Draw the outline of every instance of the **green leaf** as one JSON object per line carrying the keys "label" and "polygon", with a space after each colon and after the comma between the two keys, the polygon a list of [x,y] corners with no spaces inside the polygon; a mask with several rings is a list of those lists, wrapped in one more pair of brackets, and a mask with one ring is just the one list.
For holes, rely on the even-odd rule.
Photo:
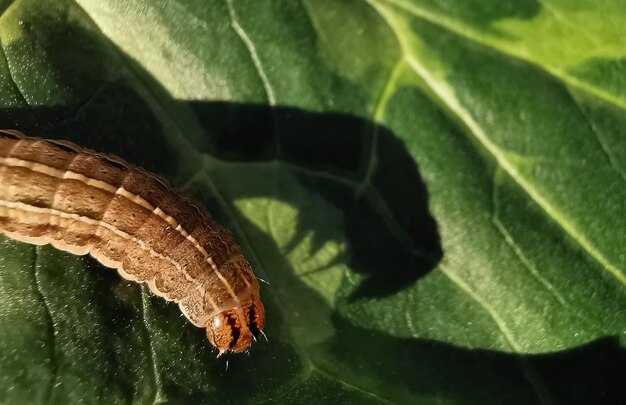
{"label": "green leaf", "polygon": [[626,371],[626,136],[625,6],[618,0],[466,0],[345,0],[261,1],[18,0],[0,2],[0,126],[42,137],[68,139],[93,149],[113,153],[162,175],[201,200],[234,233],[261,279],[269,342],[257,342],[249,355],[230,355],[217,359],[203,332],[185,320],[177,308],[88,258],[0,238],[0,403],[258,403],[620,403],[626,399],[623,376]]}

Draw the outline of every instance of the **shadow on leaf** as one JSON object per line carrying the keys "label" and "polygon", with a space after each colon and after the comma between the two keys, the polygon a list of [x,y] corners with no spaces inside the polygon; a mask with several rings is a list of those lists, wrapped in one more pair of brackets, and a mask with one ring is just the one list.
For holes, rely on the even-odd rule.
{"label": "shadow on leaf", "polygon": [[[342,212],[348,247],[350,268],[366,277],[353,294],[352,298],[368,298],[392,294],[409,286],[436,266],[443,254],[435,220],[429,212],[427,190],[414,161],[403,144],[388,129],[363,119],[336,113],[312,113],[293,108],[227,103],[204,103],[194,102],[190,105],[196,113],[210,140],[205,152],[231,162],[254,161],[276,161],[284,164],[284,169],[293,171],[312,194],[321,196]],[[316,248],[329,238],[313,228]],[[269,189],[267,197],[284,198],[277,190]],[[296,233],[301,237],[312,229],[300,229]],[[250,197],[243,192],[234,198]],[[287,252],[294,246],[285,246]],[[301,239],[295,236],[294,243]]]}

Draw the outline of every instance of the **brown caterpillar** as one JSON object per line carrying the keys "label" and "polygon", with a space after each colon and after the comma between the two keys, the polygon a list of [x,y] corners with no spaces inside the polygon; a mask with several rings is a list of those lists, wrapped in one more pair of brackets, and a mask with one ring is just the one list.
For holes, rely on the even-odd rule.
{"label": "brown caterpillar", "polygon": [[264,326],[264,308],[260,300],[259,285],[249,264],[241,253],[241,249],[227,229],[214,221],[208,211],[197,201],[174,190],[168,181],[116,157],[91,151],[69,142],[27,137],[18,131],[0,129],[0,232],[18,240],[39,245],[50,244],[59,249],[78,255],[90,254],[105,266],[117,269],[124,278],[147,284],[153,293],[178,304],[183,314],[196,326],[206,328],[209,341],[222,353],[247,351]]}

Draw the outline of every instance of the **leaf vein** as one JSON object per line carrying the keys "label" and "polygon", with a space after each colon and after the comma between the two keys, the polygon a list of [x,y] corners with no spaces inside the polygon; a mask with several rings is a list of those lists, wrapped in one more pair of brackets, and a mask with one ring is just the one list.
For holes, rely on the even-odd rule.
{"label": "leaf vein", "polygon": [[50,353],[50,364],[52,371],[49,385],[47,389],[44,403],[50,403],[52,398],[52,394],[58,378],[58,364],[56,356],[56,329],[50,306],[45,296],[38,274],[40,269],[39,256],[39,246],[34,246],[33,249],[34,256],[33,261],[33,276],[36,294],[42,305],[47,318]]}
{"label": "leaf vein", "polygon": [[579,32],[585,36],[589,40],[598,48],[603,42],[599,39],[588,30],[584,29],[580,24],[577,24],[571,21],[558,10],[558,8],[551,4],[549,0],[537,0],[547,12],[551,14],[562,25],[569,28]]}
{"label": "leaf vein", "polygon": [[620,167],[607,144],[600,133],[599,129],[597,127],[576,98],[572,96],[572,101],[580,113],[587,123],[590,130],[594,135],[598,142],[609,163],[614,170],[621,176],[622,180],[626,183],[626,172]]}
{"label": "leaf vein", "polygon": [[229,16],[231,21],[231,26],[247,48],[258,75],[262,83],[266,93],[269,105],[273,106],[276,105],[276,100],[272,86],[271,86],[266,73],[264,69],[253,42],[239,22],[238,17],[234,8],[232,0],[226,0],[229,12]]}
{"label": "leaf vein", "polygon": [[[401,56],[396,62],[387,77],[385,84],[383,85],[372,111],[372,121],[376,122],[380,121],[383,117],[384,112],[386,108],[387,102],[394,88],[400,69],[404,62],[404,60]],[[360,194],[367,186],[371,184],[371,179],[375,170],[376,166],[378,162],[377,155],[379,132],[379,126],[375,124],[371,133],[369,156],[366,171],[362,182],[357,189],[357,194]]]}
{"label": "leaf vein", "polygon": [[144,332],[144,336],[148,343],[148,350],[150,355],[147,358],[151,366],[154,389],[152,404],[157,404],[166,402],[166,398],[161,391],[161,381],[160,372],[157,365],[156,353],[153,346],[150,328],[146,315],[148,304],[148,293],[143,285],[141,289],[142,304],[141,306],[142,328]]}
{"label": "leaf vein", "polygon": [[[461,278],[449,271],[440,263],[439,267],[441,271],[453,285],[475,302],[491,317],[507,344],[515,353],[520,354],[524,352],[516,341],[512,332],[494,309],[465,283]],[[551,403],[547,390],[543,383],[539,381],[533,370],[531,365],[526,362],[523,358],[519,358],[518,363],[528,381],[541,403]]]}
{"label": "leaf vein", "polygon": [[[255,46],[250,37],[239,22],[237,14],[233,4],[233,0],[226,0],[231,26],[244,44],[247,49],[258,76],[263,86],[270,107],[274,107],[276,104],[276,98],[274,92],[259,56]],[[277,118],[274,110],[272,108],[272,117],[275,146],[275,156],[277,159],[280,155],[280,137]]]}
{"label": "leaf vein", "polygon": [[587,325],[600,330],[606,335],[610,335],[609,331],[605,330],[602,326],[596,324],[587,318],[583,313],[576,311],[572,305],[566,300],[550,282],[543,277],[537,268],[526,256],[521,248],[520,248],[499,218],[498,213],[499,201],[497,191],[497,185],[494,177],[492,191],[492,200],[493,208],[491,220],[494,226],[498,231],[507,245],[515,255],[519,261],[528,271],[549,293],[553,295],[558,302],[562,306]]}
{"label": "leaf vein", "polygon": [[339,383],[348,388],[374,398],[388,404],[394,404],[396,403],[388,399],[382,397],[370,391],[365,390],[355,385],[347,383],[347,382],[327,372],[316,367],[316,371],[324,375],[328,378],[337,380]]}

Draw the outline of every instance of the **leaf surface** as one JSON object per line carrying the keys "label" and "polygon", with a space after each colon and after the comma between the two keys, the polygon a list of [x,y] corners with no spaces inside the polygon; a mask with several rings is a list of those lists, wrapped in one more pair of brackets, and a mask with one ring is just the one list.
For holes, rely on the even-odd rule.
{"label": "leaf surface", "polygon": [[264,284],[268,342],[258,342],[249,354],[216,359],[203,332],[184,320],[176,305],[165,302],[88,258],[0,238],[0,402],[213,403],[562,403],[621,402],[626,396],[621,379],[626,369],[626,186],[626,86],[623,66],[626,10],[618,0],[591,1],[311,0],[300,1],[88,0],[65,1],[18,0],[0,3],[0,126],[48,138],[69,139],[92,149],[112,153],[162,175],[203,202],[234,233]]}

